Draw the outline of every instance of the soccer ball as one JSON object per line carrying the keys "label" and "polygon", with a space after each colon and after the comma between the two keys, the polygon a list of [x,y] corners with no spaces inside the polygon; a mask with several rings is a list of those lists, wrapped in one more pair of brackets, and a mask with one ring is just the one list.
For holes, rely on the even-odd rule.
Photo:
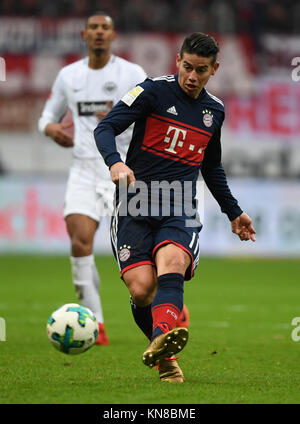
{"label": "soccer ball", "polygon": [[48,336],[53,346],[60,351],[67,354],[78,354],[84,352],[93,346],[98,336],[98,324],[96,318],[90,309],[78,304],[70,303],[62,306],[55,310],[48,319],[47,328]]}

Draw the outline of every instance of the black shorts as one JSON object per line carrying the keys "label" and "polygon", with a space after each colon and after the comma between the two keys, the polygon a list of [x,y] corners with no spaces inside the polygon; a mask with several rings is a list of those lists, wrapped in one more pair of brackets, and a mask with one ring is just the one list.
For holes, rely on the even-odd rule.
{"label": "black shorts", "polygon": [[135,217],[131,216],[120,216],[116,214],[112,217],[111,224],[111,240],[113,251],[120,269],[122,278],[125,271],[141,265],[148,264],[155,266],[154,258],[157,251],[161,246],[171,243],[178,246],[189,254],[191,258],[191,263],[186,272],[185,276],[185,280],[189,280],[192,278],[199,261],[199,233],[202,227],[199,220],[194,221],[194,226],[189,226],[186,222],[191,222],[189,217],[183,216],[143,217],[139,216]]}

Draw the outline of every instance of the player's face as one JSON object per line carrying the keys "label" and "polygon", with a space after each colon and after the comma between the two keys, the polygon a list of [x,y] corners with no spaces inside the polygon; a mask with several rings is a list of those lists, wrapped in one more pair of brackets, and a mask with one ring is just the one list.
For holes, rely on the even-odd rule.
{"label": "player's face", "polygon": [[219,63],[212,64],[212,58],[201,57],[195,54],[189,54],[184,51],[182,59],[180,55],[181,54],[177,54],[176,62],[178,69],[178,80],[179,84],[183,91],[191,97],[196,99],[212,75],[214,75],[217,70],[219,66]]}
{"label": "player's face", "polygon": [[87,22],[86,27],[82,34],[83,41],[87,41],[88,49],[96,53],[99,52],[106,51],[110,49],[111,42],[115,39],[116,35],[114,29],[112,20],[108,16],[96,15],[90,17]]}

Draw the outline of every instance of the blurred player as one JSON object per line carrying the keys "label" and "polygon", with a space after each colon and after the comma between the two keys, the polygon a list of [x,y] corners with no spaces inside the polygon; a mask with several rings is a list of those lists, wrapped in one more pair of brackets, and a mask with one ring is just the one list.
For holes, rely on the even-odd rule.
{"label": "blurred player", "polygon": [[[85,28],[82,32],[82,38],[87,44],[88,56],[61,69],[53,85],[50,97],[46,103],[39,122],[39,128],[41,132],[50,137],[59,145],[65,147],[73,147],[73,162],[70,170],[65,199],[64,214],[68,233],[71,240],[71,263],[73,279],[77,294],[82,304],[93,311],[99,323],[99,335],[96,343],[103,345],[109,344],[105,331],[103,314],[99,292],[100,280],[94,261],[93,250],[93,243],[95,234],[102,216],[112,212],[114,185],[111,181],[109,172],[95,145],[93,130],[97,124],[120,99],[126,92],[146,78],[144,70],[136,64],[131,63],[111,53],[111,45],[116,36],[112,18],[103,12],[96,12],[87,19]],[[132,132],[130,129],[118,137],[118,147],[123,158],[128,147]],[[69,107],[71,111],[74,124],[74,140],[67,130],[73,124],[61,122]]]}
{"label": "blurred player", "polygon": [[[94,134],[98,148],[110,170],[112,181],[117,184],[116,195],[116,208],[111,227],[111,239],[122,275],[136,307],[136,320],[145,333],[149,332],[152,321],[151,343],[142,356],[144,364],[151,367],[158,364],[161,381],[184,382],[184,376],[174,356],[183,349],[188,339],[188,329],[181,327],[175,329],[176,320],[183,307],[183,293],[184,281],[192,278],[199,259],[198,234],[202,226],[198,219],[195,204],[196,184],[199,168],[208,187],[231,222],[232,231],[242,240],[255,240],[251,218],[241,210],[236,199],[231,194],[221,162],[221,129],[224,118],[224,106],[220,100],[206,91],[204,87],[220,66],[217,61],[218,45],[212,37],[201,33],[195,33],[185,39],[177,59],[178,74],[146,80],[126,94],[95,129]],[[115,136],[122,133],[134,121],[135,125],[125,165],[122,161],[115,144]],[[159,192],[159,208],[152,214],[153,199],[157,198],[153,182],[179,183],[179,199],[174,195],[166,198]],[[134,185],[140,188],[139,198],[141,203],[146,200],[143,214],[138,214],[132,209],[136,195]],[[162,206],[170,205],[169,213],[164,214]],[[188,188],[192,190],[192,200],[188,200]],[[178,214],[178,199],[182,201]],[[144,189],[145,197],[140,197]]]}

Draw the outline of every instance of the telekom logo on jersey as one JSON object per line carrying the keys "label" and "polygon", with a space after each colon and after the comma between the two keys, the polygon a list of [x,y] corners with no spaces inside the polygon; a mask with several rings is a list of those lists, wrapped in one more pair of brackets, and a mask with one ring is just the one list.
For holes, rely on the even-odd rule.
{"label": "telekom logo on jersey", "polygon": [[[177,143],[178,142],[178,146],[181,147],[183,146],[183,142],[186,136],[187,131],[173,126],[169,126],[168,128],[167,135],[174,131],[172,140],[171,138],[166,136],[164,139],[164,142],[169,143],[171,140],[171,143],[169,147],[165,149],[164,150],[171,153],[177,154],[177,152],[175,150]],[[182,133],[182,140],[180,140],[178,141],[180,133],[181,135]]]}
{"label": "telekom logo on jersey", "polygon": [[200,128],[193,127],[189,125],[161,116],[152,114],[147,120],[143,142],[141,148],[152,153],[172,160],[179,161],[192,166],[199,166],[203,159],[204,151],[212,135],[211,133]]}
{"label": "telekom logo on jersey", "polygon": [[[169,126],[168,128],[166,137],[164,138],[164,142],[167,143],[171,143],[169,147],[164,149],[167,153],[168,152],[175,154],[179,154],[178,153],[175,149],[176,147],[181,148],[184,146],[184,142],[186,138],[187,132],[188,131],[181,128],[178,128],[173,126]],[[195,144],[189,143],[188,146],[188,151],[194,152],[195,148],[196,148]],[[201,147],[197,146],[196,152],[200,155],[201,155],[204,149],[205,148]]]}

